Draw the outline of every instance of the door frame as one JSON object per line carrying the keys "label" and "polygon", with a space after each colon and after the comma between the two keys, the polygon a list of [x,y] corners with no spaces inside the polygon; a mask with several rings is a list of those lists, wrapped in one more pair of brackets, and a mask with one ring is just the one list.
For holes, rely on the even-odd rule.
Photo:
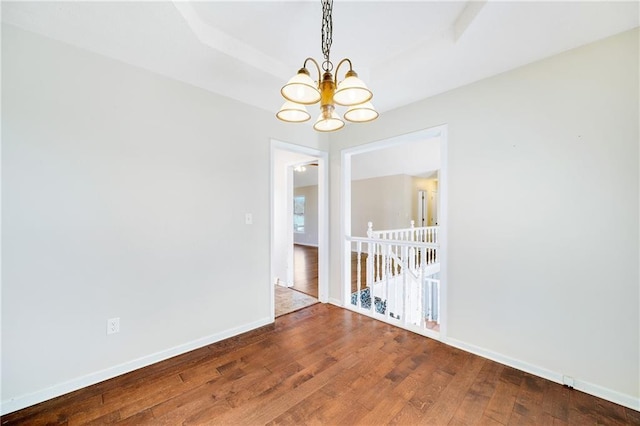
{"label": "door frame", "polygon": [[[275,318],[275,297],[274,278],[276,273],[274,266],[276,250],[276,238],[286,238],[290,244],[290,250],[287,254],[287,268],[293,270],[293,208],[287,209],[287,232],[286,236],[276,235],[276,220],[281,219],[276,217],[276,192],[281,191],[287,194],[287,200],[293,207],[293,177],[292,166],[301,162],[300,158],[309,157],[318,162],[318,288],[318,298],[320,302],[327,303],[329,296],[329,176],[328,170],[329,160],[329,153],[320,150],[274,139],[270,139],[270,146],[270,277],[269,281],[271,296],[271,318]],[[299,158],[277,165],[276,161],[279,155],[287,155],[286,153],[299,155]],[[276,173],[286,173],[286,177],[282,183],[276,179]]]}

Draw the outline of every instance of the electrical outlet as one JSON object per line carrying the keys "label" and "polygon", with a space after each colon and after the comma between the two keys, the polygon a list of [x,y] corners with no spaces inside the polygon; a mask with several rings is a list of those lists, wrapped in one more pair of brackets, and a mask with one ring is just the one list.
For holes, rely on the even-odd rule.
{"label": "electrical outlet", "polygon": [[107,320],[107,334],[110,334],[119,333],[120,329],[120,327],[119,318],[112,318]]}
{"label": "electrical outlet", "polygon": [[563,375],[562,378],[563,385],[569,388],[573,388],[574,386],[574,378],[570,376]]}

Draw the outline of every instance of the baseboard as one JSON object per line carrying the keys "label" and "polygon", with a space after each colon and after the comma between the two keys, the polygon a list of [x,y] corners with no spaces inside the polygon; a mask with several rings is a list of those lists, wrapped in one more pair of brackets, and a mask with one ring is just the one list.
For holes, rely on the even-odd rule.
{"label": "baseboard", "polygon": [[273,319],[266,318],[218,333],[213,334],[202,338],[130,361],[99,371],[58,384],[36,392],[2,401],[0,408],[0,414],[4,415],[77,390],[118,376],[202,347],[255,329],[272,323]]}
{"label": "baseboard", "polygon": [[333,298],[329,298],[328,303],[339,307],[343,307],[342,301],[341,301],[338,299]]}
{"label": "baseboard", "polygon": [[[456,339],[447,338],[442,341],[449,345],[480,356],[514,368],[563,385],[563,374],[500,354]],[[625,394],[591,383],[574,378],[573,388],[586,393],[609,401],[635,410],[640,411],[640,398],[636,398],[630,395]]]}
{"label": "baseboard", "polygon": [[288,283],[279,279],[276,279],[276,281],[275,285],[278,286],[282,287],[289,288],[293,287],[295,285],[292,283]]}

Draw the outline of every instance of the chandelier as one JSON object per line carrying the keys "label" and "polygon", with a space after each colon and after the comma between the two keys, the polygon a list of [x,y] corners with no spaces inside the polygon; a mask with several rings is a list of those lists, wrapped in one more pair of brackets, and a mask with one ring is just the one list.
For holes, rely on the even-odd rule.
{"label": "chandelier", "polygon": [[[330,50],[332,42],[332,14],[333,0],[322,0],[323,17],[322,22],[322,50],[324,58],[322,65],[322,72],[317,61],[310,57],[305,60],[301,69],[282,87],[281,92],[286,101],[276,115],[278,119],[287,122],[304,122],[312,118],[304,106],[320,103],[320,115],[313,126],[316,131],[329,132],[341,129],[346,124],[335,111],[335,104],[348,107],[344,115],[344,119],[351,122],[367,122],[376,119],[379,115],[370,102],[373,95],[353,69],[351,61],[347,58],[341,60],[336,68],[335,79],[332,74],[333,64],[330,60]],[[318,72],[318,79],[315,83],[306,67],[309,62],[314,64]],[[345,78],[336,85],[340,68],[345,63],[349,64],[349,69],[345,74]]]}

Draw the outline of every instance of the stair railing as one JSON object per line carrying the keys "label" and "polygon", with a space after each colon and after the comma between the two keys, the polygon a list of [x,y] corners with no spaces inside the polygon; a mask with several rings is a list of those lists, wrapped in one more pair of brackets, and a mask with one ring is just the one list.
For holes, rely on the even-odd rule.
{"label": "stair railing", "polygon": [[[418,325],[424,332],[427,322],[439,323],[439,279],[432,274],[439,272],[438,257],[438,227],[415,228],[413,220],[410,228],[391,230],[374,231],[372,222],[368,224],[367,237],[347,237],[355,251],[356,270],[355,285],[355,293],[351,293],[351,304],[359,310],[366,310],[370,316],[383,317],[385,321],[411,329]],[[363,262],[365,271],[363,275]]]}

